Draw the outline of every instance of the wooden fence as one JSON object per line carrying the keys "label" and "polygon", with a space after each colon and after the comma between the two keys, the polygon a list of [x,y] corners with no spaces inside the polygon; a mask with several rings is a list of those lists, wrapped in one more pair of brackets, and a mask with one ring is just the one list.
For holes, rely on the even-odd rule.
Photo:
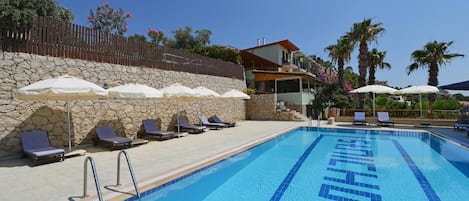
{"label": "wooden fence", "polygon": [[54,19],[42,17],[38,17],[37,21],[30,30],[18,32],[14,32],[0,28],[0,47],[3,51],[16,52],[22,52],[34,54],[101,62],[133,66],[142,66],[166,70],[177,71],[226,77],[244,80],[244,73],[243,66],[216,59],[206,57],[180,50],[162,47],[163,46],[152,47],[150,43],[145,41],[140,41],[113,34],[109,34],[86,27],[62,22]]}

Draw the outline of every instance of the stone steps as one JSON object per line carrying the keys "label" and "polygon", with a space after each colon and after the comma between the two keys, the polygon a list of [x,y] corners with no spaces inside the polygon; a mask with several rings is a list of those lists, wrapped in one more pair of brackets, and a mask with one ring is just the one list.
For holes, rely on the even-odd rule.
{"label": "stone steps", "polygon": [[308,121],[308,118],[304,115],[294,110],[289,112],[293,114],[293,121]]}

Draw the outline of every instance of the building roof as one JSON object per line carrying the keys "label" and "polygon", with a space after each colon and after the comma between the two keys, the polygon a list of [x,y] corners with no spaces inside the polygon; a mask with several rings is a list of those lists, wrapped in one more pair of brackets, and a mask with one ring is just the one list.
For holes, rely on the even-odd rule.
{"label": "building roof", "polygon": [[247,68],[253,68],[251,67],[260,68],[265,70],[269,69],[274,70],[278,70],[276,69],[282,65],[277,64],[261,57],[251,53],[247,51],[241,50],[240,53],[242,60],[242,65],[246,67]]}
{"label": "building roof", "polygon": [[256,49],[269,46],[276,45],[280,45],[290,51],[296,51],[300,50],[299,48],[287,39],[285,40],[284,40],[267,44],[262,45],[249,48],[245,49],[244,50],[244,51]]}
{"label": "building roof", "polygon": [[[273,80],[281,78],[296,77],[300,77],[315,81],[317,84],[324,85],[328,85],[327,83],[321,80],[312,74],[311,73],[301,72],[280,72],[274,71],[256,70],[252,70],[252,73],[256,74],[256,81],[262,81]],[[258,76],[261,75],[263,76]]]}

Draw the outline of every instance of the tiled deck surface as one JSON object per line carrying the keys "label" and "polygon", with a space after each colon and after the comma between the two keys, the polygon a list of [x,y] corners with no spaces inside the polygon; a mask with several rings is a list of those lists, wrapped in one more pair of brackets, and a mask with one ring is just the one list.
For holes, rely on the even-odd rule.
{"label": "tiled deck surface", "polygon": [[[175,169],[195,163],[256,140],[299,126],[306,126],[308,122],[257,121],[256,121],[243,121],[237,127],[220,130],[212,130],[200,135],[195,135],[163,141],[153,141],[144,145],[127,149],[135,170],[137,179],[141,181],[161,175]],[[0,189],[2,189],[0,200],[16,201],[23,200],[80,200],[83,193],[83,167],[85,156],[67,158],[64,162],[60,162],[31,167],[28,159],[20,159],[0,161]],[[103,193],[108,195],[112,192],[102,186],[115,185],[116,175],[117,151],[110,151],[98,148],[89,148],[87,155],[94,158]],[[469,147],[469,139],[464,132],[442,127],[424,128],[454,141]],[[412,126],[398,125],[394,128],[385,128],[374,126],[353,126],[349,123],[343,123],[339,122],[334,125],[326,125],[326,122],[322,122],[321,127],[381,129],[419,129]],[[127,184],[131,183],[126,164],[121,163],[121,183]],[[88,194],[96,194],[90,168],[88,168]],[[317,126],[316,121],[312,125]]]}

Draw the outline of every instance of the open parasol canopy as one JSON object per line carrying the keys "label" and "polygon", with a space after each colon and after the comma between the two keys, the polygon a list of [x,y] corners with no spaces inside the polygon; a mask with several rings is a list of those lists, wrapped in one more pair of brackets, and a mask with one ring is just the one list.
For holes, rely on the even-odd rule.
{"label": "open parasol canopy", "polygon": [[391,94],[398,90],[395,89],[390,87],[389,87],[381,85],[367,85],[350,91],[350,93],[373,93],[373,115],[374,117],[376,108],[375,103],[375,94],[387,94],[385,93]]}
{"label": "open parasol canopy", "polygon": [[72,76],[64,75],[59,77],[44,80],[33,83],[27,86],[23,87],[18,90],[17,98],[21,99],[38,100],[47,100],[66,101],[67,108],[68,126],[69,147],[69,151],[71,151],[71,134],[69,102],[71,100],[96,99],[106,97],[108,93],[105,89],[95,84]]}

